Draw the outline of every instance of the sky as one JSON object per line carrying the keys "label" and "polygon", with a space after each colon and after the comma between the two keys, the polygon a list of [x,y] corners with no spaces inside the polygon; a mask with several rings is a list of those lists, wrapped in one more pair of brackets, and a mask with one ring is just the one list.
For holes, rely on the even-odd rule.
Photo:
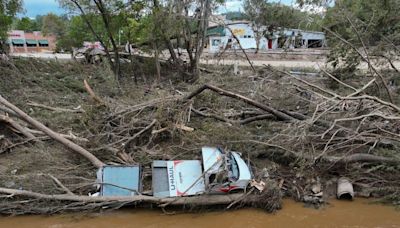
{"label": "sky", "polygon": [[[58,0],[23,0],[24,2],[24,6],[25,12],[24,12],[18,15],[21,17],[29,17],[33,18],[38,15],[44,15],[51,12],[57,14],[61,14],[65,12],[59,5],[57,1]],[[224,6],[220,7],[218,11],[222,13],[230,11],[236,11],[243,10],[242,5],[243,0],[227,0]],[[275,2],[279,2],[290,5],[295,1],[293,0],[275,0]]]}
{"label": "sky", "polygon": [[[230,11],[234,11],[235,12],[239,11],[243,11],[243,6],[242,8],[243,0],[227,0],[225,4],[225,6],[220,7],[219,11],[222,13]],[[294,0],[273,0],[270,2],[280,2],[287,5],[291,5],[296,1]]]}
{"label": "sky", "polygon": [[19,16],[24,17],[29,17],[33,18],[37,16],[38,15],[44,15],[48,13],[61,14],[65,11],[61,8],[56,0],[23,0],[24,4],[24,12],[20,14],[19,15]]}

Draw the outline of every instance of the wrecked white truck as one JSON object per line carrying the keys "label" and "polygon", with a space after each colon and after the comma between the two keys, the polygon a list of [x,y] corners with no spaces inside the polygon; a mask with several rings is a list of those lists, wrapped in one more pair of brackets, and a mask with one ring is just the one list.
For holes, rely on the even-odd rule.
{"label": "wrecked white truck", "polygon": [[[165,197],[176,197],[206,194],[223,194],[241,191],[245,190],[252,178],[252,173],[249,164],[243,160],[240,153],[231,151],[225,151],[216,147],[203,147],[201,152],[202,156],[202,160],[177,160],[167,161],[157,160],[152,162],[151,177],[151,195],[162,198]],[[142,189],[143,183],[141,183],[141,168],[138,166],[105,166],[98,171],[98,181],[100,188],[100,195],[105,196],[130,196],[139,194],[143,194]]]}

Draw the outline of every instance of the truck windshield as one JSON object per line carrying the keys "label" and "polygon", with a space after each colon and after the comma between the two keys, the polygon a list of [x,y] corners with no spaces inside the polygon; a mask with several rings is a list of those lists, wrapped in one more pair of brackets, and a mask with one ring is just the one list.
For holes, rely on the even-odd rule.
{"label": "truck windshield", "polygon": [[231,152],[230,157],[230,178],[235,181],[237,181],[239,178],[239,168],[235,158]]}

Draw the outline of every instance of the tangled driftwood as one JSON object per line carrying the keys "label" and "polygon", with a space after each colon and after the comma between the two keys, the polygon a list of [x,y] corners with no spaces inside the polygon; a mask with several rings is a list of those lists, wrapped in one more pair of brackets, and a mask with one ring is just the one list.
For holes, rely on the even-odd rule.
{"label": "tangled driftwood", "polygon": [[[191,122],[196,118],[210,118],[225,122],[230,126],[249,129],[267,121],[283,127],[269,135],[243,134],[246,140],[226,143],[252,144],[251,149],[257,148],[248,152],[250,158],[265,157],[278,163],[283,157],[286,163],[301,163],[302,169],[313,170],[316,174],[318,169],[344,173],[351,167],[358,172],[370,172],[361,166],[366,164],[371,165],[380,164],[384,166],[399,165],[400,159],[393,155],[385,156],[376,152],[376,148],[396,148],[400,139],[398,122],[400,111],[398,106],[382,98],[366,94],[367,89],[374,83],[374,79],[357,88],[339,80],[334,80],[352,91],[347,94],[341,94],[287,72],[269,69],[268,74],[278,74],[281,80],[291,81],[284,86],[301,88],[302,92],[307,93],[306,102],[315,104],[313,112],[307,112],[302,109],[283,108],[262,100],[263,94],[255,92],[250,96],[245,92],[208,84],[197,87],[185,95],[156,98],[142,103],[130,105],[110,102],[97,96],[86,82],[86,90],[97,103],[105,106],[106,111],[98,123],[98,132],[89,139],[55,133],[0,96],[0,110],[6,113],[0,120],[17,132],[25,140],[17,143],[30,143],[48,136],[88,159],[97,168],[105,164],[89,151],[103,154],[107,153],[117,157],[113,162],[124,163],[136,163],[137,152],[144,151],[146,156],[161,156],[162,152],[153,151],[163,139],[175,136],[179,139],[182,135],[196,135],[192,139],[200,138]],[[66,208],[82,209],[89,208],[97,208],[106,205],[116,208],[122,205],[147,203],[159,206],[166,205],[196,205],[200,206],[220,204],[227,205],[256,205],[260,201],[259,208],[269,204],[265,201],[280,202],[281,190],[292,191],[301,198],[304,189],[297,177],[297,173],[284,174],[271,172],[271,177],[281,180],[283,184],[278,189],[279,194],[264,195],[250,194],[234,194],[226,196],[201,196],[173,199],[161,199],[144,195],[132,197],[94,197],[75,195],[77,191],[64,186],[56,177],[50,177],[66,194],[48,194],[23,190],[0,188],[0,192],[4,200],[14,200],[14,206],[26,198],[64,202],[56,211]],[[219,106],[197,101],[207,96],[206,91],[211,91],[213,95],[230,103],[229,110]],[[362,184],[376,188],[381,187],[379,177],[375,176],[368,179],[363,179]],[[98,147],[86,149],[74,142],[89,142],[96,141]],[[385,179],[385,183],[394,187],[398,186],[395,176]],[[47,107],[33,103],[34,106],[58,111],[53,107]],[[256,75],[258,79],[264,80],[268,75]],[[22,121],[38,130],[33,130],[23,125]],[[361,168],[350,165],[359,162]],[[267,79],[278,84],[280,80]],[[187,146],[186,142],[180,142],[182,147]],[[75,113],[68,109],[61,111]],[[343,169],[335,170],[335,165]],[[280,208],[276,205],[267,208]]]}
{"label": "tangled driftwood", "polygon": [[33,126],[47,134],[50,137],[61,143],[70,149],[80,154],[89,160],[94,166],[99,167],[97,168],[101,167],[105,164],[102,162],[92,154],[85,149],[60,135],[59,133],[53,131],[42,124],[28,115],[20,109],[14,105],[9,102],[4,98],[0,95],[0,103],[4,105],[8,108],[15,112],[20,118]]}

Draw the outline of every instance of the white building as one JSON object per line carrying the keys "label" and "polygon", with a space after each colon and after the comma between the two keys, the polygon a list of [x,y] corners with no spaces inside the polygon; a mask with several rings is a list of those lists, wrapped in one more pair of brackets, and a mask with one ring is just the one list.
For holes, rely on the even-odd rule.
{"label": "white building", "polygon": [[[226,23],[226,26],[220,25],[216,25],[208,28],[207,35],[208,33],[209,42],[208,46],[210,53],[215,53],[227,49],[240,49],[239,45],[232,35],[232,33],[236,35],[243,49],[257,49],[256,34],[253,28],[251,22],[245,21],[239,21],[235,22]],[[287,48],[291,49],[296,48],[308,48],[321,47],[325,46],[325,35],[323,32],[309,31],[305,31],[297,29],[284,29],[283,31],[275,32],[271,35],[262,37],[259,42],[259,49],[264,50],[282,48]],[[266,27],[263,27],[262,30],[266,30]]]}

